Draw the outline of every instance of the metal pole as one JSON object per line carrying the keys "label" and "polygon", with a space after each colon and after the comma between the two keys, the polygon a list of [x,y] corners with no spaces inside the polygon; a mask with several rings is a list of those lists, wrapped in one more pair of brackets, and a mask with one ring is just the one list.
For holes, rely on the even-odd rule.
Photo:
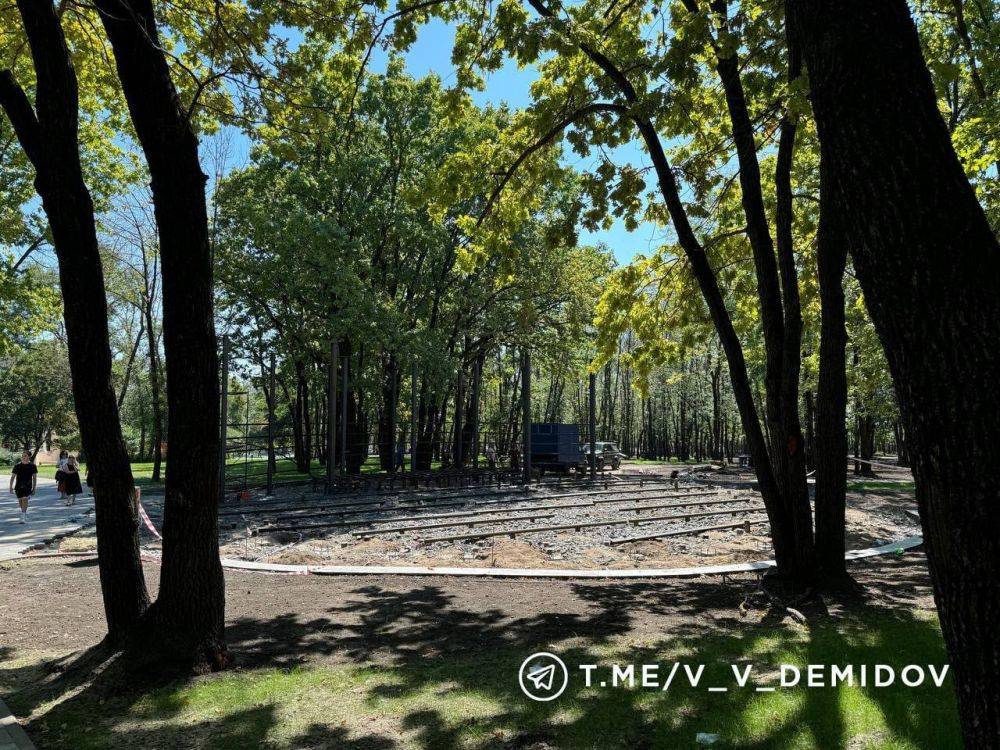
{"label": "metal pole", "polygon": [[417,468],[417,432],[418,426],[417,403],[417,389],[418,369],[416,360],[413,361],[411,371],[411,443],[410,468],[411,472],[416,472]]}
{"label": "metal pole", "polygon": [[349,357],[345,355],[342,359],[342,370],[343,376],[341,406],[341,445],[340,468],[341,472],[346,474],[347,466],[347,443],[348,401],[349,367]]}
{"label": "metal pole", "polygon": [[274,492],[274,475],[276,467],[275,450],[274,444],[275,440],[274,407],[276,392],[276,360],[275,355],[272,351],[270,358],[269,379],[269,392],[267,416],[268,422],[267,485],[267,495],[271,496]]}
{"label": "metal pole", "polygon": [[219,500],[224,500],[226,491],[225,486],[227,452],[228,432],[229,348],[230,344],[228,335],[223,336],[220,415],[219,470]]}
{"label": "metal pole", "polygon": [[522,429],[523,433],[522,438],[523,445],[522,460],[524,480],[526,484],[530,483],[531,477],[531,382],[530,356],[529,352],[526,347],[521,354],[522,383],[521,404],[523,425]]}
{"label": "metal pole", "polygon": [[596,479],[596,373],[589,373],[589,422],[588,426],[589,434],[589,444],[590,448],[589,457],[589,469],[591,481]]}
{"label": "metal pole", "polygon": [[336,428],[337,416],[337,369],[339,357],[339,341],[334,341],[331,345],[331,356],[328,368],[328,400],[326,478],[327,492],[332,492],[334,471],[336,464],[336,454],[337,432]]}

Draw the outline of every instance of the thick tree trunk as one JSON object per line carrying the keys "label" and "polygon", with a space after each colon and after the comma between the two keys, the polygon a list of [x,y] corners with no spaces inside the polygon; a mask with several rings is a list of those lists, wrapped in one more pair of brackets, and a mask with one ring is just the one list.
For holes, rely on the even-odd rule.
{"label": "thick tree trunk", "polygon": [[394,467],[396,442],[395,428],[397,407],[396,400],[400,379],[395,354],[390,354],[385,363],[385,377],[382,388],[382,408],[379,413],[378,442],[380,468],[385,471],[389,471]]}
{"label": "thick tree trunk", "polygon": [[721,412],[721,362],[712,370],[711,377],[711,387],[713,404],[712,409],[712,459],[722,460],[722,435]]}
{"label": "thick tree trunk", "polygon": [[995,634],[1000,616],[1000,412],[989,399],[1000,377],[1000,247],[952,146],[920,48],[917,33],[904,0],[786,0],[788,16],[802,47],[809,74],[824,169],[832,189],[823,194],[843,231],[871,317],[885,349],[911,451],[917,497],[939,617],[953,668],[966,747],[978,750],[1000,747],[1000,645]]}
{"label": "thick tree trunk", "polygon": [[159,595],[145,618],[153,631],[132,651],[169,668],[172,663],[183,668],[222,667],[226,660],[224,636],[224,580],[218,552],[217,506],[219,494],[219,472],[213,457],[218,456],[219,436],[218,352],[214,328],[212,273],[204,178],[198,159],[198,142],[175,89],[160,41],[150,0],[97,0],[96,6],[111,44],[131,118],[148,164],[160,244],[170,459],[167,463],[163,529],[163,552]]}
{"label": "thick tree trunk", "polygon": [[303,472],[307,471],[308,463],[306,459],[301,411],[302,407],[301,378],[300,373],[303,364],[296,359],[295,366],[295,398],[291,397],[287,387],[282,383],[283,390],[288,403],[291,420],[293,436],[292,452],[297,471]]}
{"label": "thick tree trunk", "polygon": [[898,466],[910,467],[910,460],[906,435],[901,423],[897,420],[894,424],[894,431],[896,443],[897,459]]}
{"label": "thick tree trunk", "polygon": [[161,481],[162,452],[163,435],[162,430],[163,420],[162,415],[160,374],[158,348],[158,342],[155,333],[152,306],[152,297],[145,304],[145,311],[148,347],[149,373],[151,395],[152,421],[151,443],[153,463],[151,481],[156,482]]}
{"label": "thick tree trunk", "polygon": [[353,375],[349,382],[347,437],[347,470],[349,474],[360,474],[368,454],[368,425],[365,407],[365,392],[360,386],[360,379],[359,374],[363,372],[364,362],[364,345],[358,347],[358,352],[355,358],[356,364],[351,367]]}
{"label": "thick tree trunk", "polygon": [[118,643],[132,632],[149,603],[139,555],[137,514],[134,498],[134,483],[121,428],[111,375],[111,358],[104,282],[91,197],[83,179],[78,144],[78,93],[76,77],[55,8],[50,2],[22,0],[18,3],[34,61],[36,82],[36,113],[8,70],[0,73],[0,103],[10,119],[21,144],[36,170],[36,186],[51,227],[59,268],[73,393],[82,442],[90,471],[95,502],[99,568],[109,639]]}
{"label": "thick tree trunk", "polygon": [[[793,243],[793,197],[791,176],[797,127],[797,118],[786,111],[781,121],[775,172],[776,209],[775,214],[775,234],[782,293],[783,329],[779,407],[781,417],[779,445],[775,446],[774,460],[778,463],[783,496],[794,531],[800,575],[807,580],[812,577],[816,564],[812,517],[809,499],[804,444],[799,413],[799,383],[801,367],[801,347],[803,323]],[[788,77],[790,84],[801,75],[801,58],[794,44],[789,44]]]}
{"label": "thick tree trunk", "polygon": [[816,440],[815,429],[815,396],[812,390],[807,389],[804,394],[804,401],[806,418],[805,441],[806,464],[807,470],[811,471],[816,468],[815,461]]}
{"label": "thick tree trunk", "polygon": [[[821,207],[818,235],[817,263],[821,306],[819,378],[816,401],[815,463],[816,467],[815,511],[817,557],[823,575],[833,581],[846,575],[844,556],[846,549],[845,528],[846,468],[848,449],[846,422],[847,397],[845,303],[843,277],[846,265],[847,246],[840,228],[834,223],[828,202]],[[821,175],[821,194],[832,189]]]}
{"label": "thick tree trunk", "polygon": [[431,468],[433,453],[434,415],[436,411],[430,397],[430,387],[425,377],[421,381],[418,412],[418,424],[416,465],[418,471],[426,471]]}
{"label": "thick tree trunk", "polygon": [[874,467],[868,461],[874,458],[875,450],[875,440],[876,424],[873,416],[863,412],[858,414],[857,423],[857,455],[861,460],[855,462],[856,466],[855,473],[861,476],[875,477]]}

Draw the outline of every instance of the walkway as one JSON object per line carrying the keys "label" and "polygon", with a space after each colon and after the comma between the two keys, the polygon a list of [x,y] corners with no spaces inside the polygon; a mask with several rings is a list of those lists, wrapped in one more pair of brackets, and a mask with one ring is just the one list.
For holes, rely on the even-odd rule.
{"label": "walkway", "polygon": [[0,750],[35,750],[35,747],[11,713],[4,702],[0,699]]}
{"label": "walkway", "polygon": [[[60,500],[56,482],[52,479],[38,478],[37,494],[30,499],[27,523],[21,525],[17,499],[8,492],[9,474],[0,474],[0,555],[0,561],[14,559],[27,550],[93,523],[93,499],[89,494],[77,498],[76,505],[68,507]],[[1,743],[0,750],[4,750]]]}

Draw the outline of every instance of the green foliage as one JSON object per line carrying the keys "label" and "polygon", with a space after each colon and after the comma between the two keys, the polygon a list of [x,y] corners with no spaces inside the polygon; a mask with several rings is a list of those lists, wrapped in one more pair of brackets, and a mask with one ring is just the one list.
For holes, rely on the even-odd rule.
{"label": "green foliage", "polygon": [[61,303],[51,275],[33,265],[15,272],[13,258],[0,256],[0,360],[13,355],[41,333],[52,331],[59,314]]}
{"label": "green foliage", "polygon": [[55,339],[46,339],[35,343],[15,356],[7,359],[7,366],[0,368],[0,442],[17,446],[31,446],[36,449],[50,434],[68,438],[71,443],[75,425],[72,391],[67,357],[62,343]]}
{"label": "green foliage", "polygon": [[331,340],[347,341],[377,355],[360,375],[367,389],[378,389],[387,357],[419,363],[423,375],[439,383],[449,381],[470,347],[484,349],[529,342],[543,352],[542,361],[566,363],[580,350],[609,260],[606,251],[575,247],[575,234],[565,231],[578,200],[579,188],[564,172],[535,196],[530,206],[508,215],[505,253],[471,249],[467,224],[486,199],[480,171],[455,181],[452,160],[494,140],[509,117],[505,112],[468,106],[454,111],[437,77],[412,80],[395,61],[385,76],[367,77],[348,118],[337,123],[321,113],[344,110],[333,57],[307,44],[287,59],[287,66],[309,97],[309,106],[280,109],[258,134],[250,166],[229,176],[218,189],[218,277],[232,335],[252,358],[264,347],[276,351],[289,369],[294,361],[324,362]]}
{"label": "green foliage", "polygon": [[994,230],[1000,231],[1000,131],[997,125],[1000,119],[1000,4],[995,0],[968,2],[963,0],[930,0],[915,7],[923,51],[937,91],[942,114],[951,132],[956,151],[986,210]]}

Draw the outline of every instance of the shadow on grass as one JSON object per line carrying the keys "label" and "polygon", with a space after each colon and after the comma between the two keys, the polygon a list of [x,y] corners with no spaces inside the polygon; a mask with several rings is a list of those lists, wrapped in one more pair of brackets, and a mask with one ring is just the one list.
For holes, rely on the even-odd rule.
{"label": "shadow on grass", "polygon": [[[34,675],[3,675],[3,683],[24,685],[8,701],[19,715],[34,713],[28,730],[43,748],[333,748],[383,750],[400,747],[434,750],[505,748],[693,748],[698,731],[721,734],[720,748],[960,748],[950,678],[943,688],[874,687],[790,689],[767,693],[736,687],[730,665],[751,665],[757,685],[776,685],[779,664],[886,664],[897,669],[909,663],[941,665],[946,659],[939,629],[908,606],[920,584],[901,567],[878,601],[861,608],[830,604],[837,617],[815,613],[807,629],[771,618],[746,623],[736,614],[743,592],[714,582],[576,584],[573,593],[586,603],[582,613],[546,611],[514,618],[495,606],[472,611],[435,584],[394,591],[376,584],[359,587],[320,617],[302,620],[292,615],[237,620],[228,630],[229,643],[240,659],[234,671],[137,692],[129,686],[123,665],[95,650],[45,666],[59,675],[34,684]],[[707,665],[699,687],[677,686],[667,690],[586,687],[579,664],[605,665],[660,663],[662,678],[673,661]],[[568,690],[557,700],[542,704],[525,699],[517,687],[517,672],[524,657],[538,650],[556,650],[571,669]],[[663,617],[664,631],[630,638],[635,615]],[[708,685],[729,686],[728,693],[708,693]]]}

